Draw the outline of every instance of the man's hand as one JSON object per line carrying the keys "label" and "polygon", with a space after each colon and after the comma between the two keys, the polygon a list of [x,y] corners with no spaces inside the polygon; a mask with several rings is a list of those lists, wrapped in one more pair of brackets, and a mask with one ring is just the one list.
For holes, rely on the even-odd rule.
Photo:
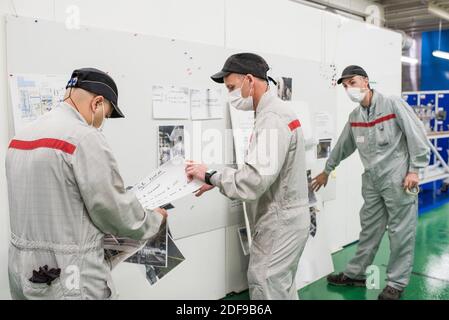
{"label": "man's hand", "polygon": [[329,175],[327,173],[323,172],[317,176],[312,179],[312,190],[316,192],[317,191],[323,186],[326,187],[328,180]]}
{"label": "man's hand", "polygon": [[403,183],[404,189],[408,189],[410,190],[417,187],[419,184],[419,178],[417,173],[415,173],[409,172],[406,176]]}
{"label": "man's hand", "polygon": [[213,189],[214,187],[214,186],[206,184],[205,184],[201,186],[201,188],[196,191],[195,196],[198,197],[202,195],[204,193]]}
{"label": "man's hand", "polygon": [[158,208],[154,209],[154,211],[162,215],[165,220],[168,216],[168,214],[166,210],[161,208]]}
{"label": "man's hand", "polygon": [[208,170],[206,165],[202,164],[196,163],[190,160],[187,160],[186,163],[186,169],[185,169],[187,176],[189,182],[193,180],[193,179],[197,179],[204,182],[205,180],[205,175],[207,171]]}

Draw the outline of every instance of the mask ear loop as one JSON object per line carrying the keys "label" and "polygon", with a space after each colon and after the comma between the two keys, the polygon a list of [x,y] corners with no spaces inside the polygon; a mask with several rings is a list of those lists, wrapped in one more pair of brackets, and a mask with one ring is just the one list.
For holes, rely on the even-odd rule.
{"label": "mask ear loop", "polygon": [[72,88],[74,87],[70,87],[69,96],[63,100],[64,102],[68,99],[70,99],[70,101],[71,101],[78,112],[79,113],[81,114],[77,106],[71,97]]}
{"label": "mask ear loop", "polygon": [[252,97],[251,92],[254,94],[254,85],[250,88],[249,95],[250,96]]}
{"label": "mask ear loop", "polygon": [[[251,87],[249,93],[248,97],[252,96],[251,95],[251,91],[255,90],[254,89],[254,87]],[[244,88],[243,87],[244,81],[247,79],[243,80],[242,85],[240,89]]]}
{"label": "mask ear loop", "polygon": [[104,127],[105,122],[107,118],[106,117],[104,105],[104,101],[101,103],[102,107],[102,111],[103,115],[102,122],[99,128],[100,131],[102,131]]}

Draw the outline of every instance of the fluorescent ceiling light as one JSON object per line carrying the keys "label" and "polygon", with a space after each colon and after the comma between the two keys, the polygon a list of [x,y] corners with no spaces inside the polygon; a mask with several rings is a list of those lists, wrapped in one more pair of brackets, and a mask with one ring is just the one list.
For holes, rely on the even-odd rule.
{"label": "fluorescent ceiling light", "polygon": [[401,58],[401,62],[410,64],[414,65],[418,63],[418,59],[411,57],[406,56],[402,56]]}
{"label": "fluorescent ceiling light", "polygon": [[434,4],[430,3],[428,5],[428,11],[433,14],[441,18],[449,21],[449,11],[446,10]]}
{"label": "fluorescent ceiling light", "polygon": [[435,57],[449,60],[449,52],[438,50],[434,50],[432,53],[433,56]]}

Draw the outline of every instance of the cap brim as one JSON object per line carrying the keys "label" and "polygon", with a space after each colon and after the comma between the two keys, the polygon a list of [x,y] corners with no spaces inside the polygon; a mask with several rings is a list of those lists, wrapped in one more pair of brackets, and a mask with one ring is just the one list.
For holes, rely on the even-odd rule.
{"label": "cap brim", "polygon": [[341,77],[341,78],[338,79],[337,84],[341,84],[343,81],[344,80],[350,78],[351,78],[358,75],[359,74],[349,74],[351,75],[346,75]]}
{"label": "cap brim", "polygon": [[215,82],[220,83],[224,83],[224,77],[228,76],[231,73],[229,72],[221,71],[211,76],[211,79]]}
{"label": "cap brim", "polygon": [[118,107],[118,106],[111,102],[112,107],[113,105],[113,110],[111,114],[110,118],[123,118],[125,117],[121,110]]}

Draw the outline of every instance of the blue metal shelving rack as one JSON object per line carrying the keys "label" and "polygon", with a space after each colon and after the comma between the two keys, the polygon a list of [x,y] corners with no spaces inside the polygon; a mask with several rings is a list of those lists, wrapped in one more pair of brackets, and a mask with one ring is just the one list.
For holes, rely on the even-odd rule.
{"label": "blue metal shelving rack", "polygon": [[[432,153],[429,168],[433,168],[432,172],[426,170],[421,178],[421,192],[419,196],[419,210],[421,214],[445,203],[449,202],[449,191],[446,189],[449,182],[449,168],[448,164],[449,152],[449,90],[445,91],[427,91],[403,92],[403,99],[413,108],[424,106],[432,108],[435,115],[441,112],[446,112],[446,116],[444,120],[437,120],[437,118],[430,120],[430,127],[432,131],[428,132],[428,137],[432,147]],[[439,159],[440,166],[436,166]]]}

